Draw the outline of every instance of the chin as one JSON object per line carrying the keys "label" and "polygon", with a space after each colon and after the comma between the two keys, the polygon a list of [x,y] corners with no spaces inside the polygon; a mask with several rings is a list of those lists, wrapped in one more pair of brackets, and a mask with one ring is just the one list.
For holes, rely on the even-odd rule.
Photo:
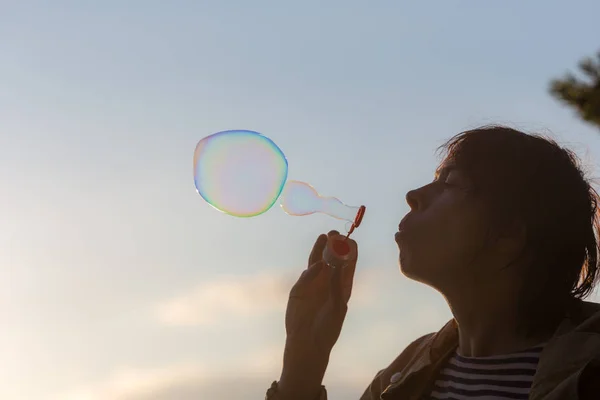
{"label": "chin", "polygon": [[422,268],[425,266],[419,266],[418,263],[411,262],[408,258],[401,255],[399,259],[399,267],[402,274],[408,278],[412,280],[417,282],[426,283],[429,281],[426,276],[426,268]]}
{"label": "chin", "polygon": [[399,258],[399,267],[402,274],[411,279],[414,279],[414,271],[411,267],[411,264],[407,257],[402,257],[402,253]]}
{"label": "chin", "polygon": [[402,274],[412,280],[417,280],[417,276],[420,268],[414,261],[414,251],[411,252],[406,243],[402,243],[398,242],[399,252],[398,260],[399,268]]}
{"label": "chin", "polygon": [[419,280],[414,272],[405,266],[405,264],[401,263],[400,264],[400,270],[403,275],[408,278],[412,280]]}

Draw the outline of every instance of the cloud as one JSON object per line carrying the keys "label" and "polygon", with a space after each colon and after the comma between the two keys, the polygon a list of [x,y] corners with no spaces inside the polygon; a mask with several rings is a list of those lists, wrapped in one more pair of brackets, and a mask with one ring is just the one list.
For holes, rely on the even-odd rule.
{"label": "cloud", "polygon": [[[283,343],[279,342],[239,355],[228,363],[215,366],[208,363],[176,363],[158,368],[138,367],[118,368],[104,380],[72,389],[50,399],[54,400],[186,400],[207,399],[250,400],[264,397],[264,393],[272,381],[278,378],[281,369]],[[411,309],[408,319],[400,321],[378,318],[367,326],[357,325],[355,330],[345,330],[344,338],[335,348],[324,382],[328,389],[329,398],[338,399],[359,398],[377,371],[393,360],[406,345],[422,334],[439,329],[441,323],[445,322],[448,313],[434,306],[421,304]]]}
{"label": "cloud", "polygon": [[[188,292],[174,297],[158,305],[156,312],[158,320],[165,325],[176,326],[191,326],[215,324],[221,320],[230,319],[234,317],[245,317],[262,315],[274,312],[284,313],[289,291],[297,278],[296,275],[270,272],[251,275],[225,275],[214,280],[198,284]],[[377,287],[382,280],[377,270],[368,270],[356,274],[355,285],[352,302],[352,307],[371,304],[372,300],[375,296]]]}
{"label": "cloud", "polygon": [[[186,400],[215,400],[219,399],[238,400],[253,400],[263,398],[274,376],[244,376],[229,374],[209,379],[191,379],[161,386],[155,386],[152,391],[145,390],[131,391],[125,394],[112,394],[99,387],[99,391],[82,393],[85,397],[78,397],[79,393],[73,393],[68,397],[56,397],[55,400]],[[339,398],[343,399],[354,398],[359,398],[366,385],[361,385],[351,381],[345,382],[341,381],[327,385],[330,398]]]}
{"label": "cloud", "polygon": [[[114,373],[104,382],[73,389],[52,398],[52,400],[188,400],[207,399],[252,400],[263,397],[272,380],[276,380],[279,374],[261,369],[257,370],[248,365],[232,369],[228,371],[220,370],[216,371],[199,365],[187,365],[183,364],[157,369],[122,369]],[[329,379],[327,385],[330,397],[339,398],[358,398],[368,383],[368,378],[358,382],[349,376],[344,379]]]}
{"label": "cloud", "polygon": [[233,399],[249,399],[253,396],[244,396],[242,390],[252,390],[257,393],[265,391],[273,380],[279,376],[284,345],[278,343],[239,355],[230,363],[215,365],[205,362],[174,363],[154,368],[138,366],[116,368],[105,380],[77,387],[52,398],[52,400],[175,400],[223,398],[224,390],[232,389],[237,394]]}
{"label": "cloud", "polygon": [[[266,341],[261,347],[236,353],[233,359],[207,360],[187,363],[174,361],[159,368],[150,368],[144,365],[116,369],[103,380],[75,388],[50,399],[55,400],[167,400],[216,399],[247,400],[261,398],[272,381],[278,378],[281,368],[284,342],[280,341]],[[422,298],[416,303],[409,301],[413,295],[410,290],[400,291],[393,296],[400,299],[391,311],[403,310],[398,316],[391,313],[373,313],[370,308],[379,297],[376,293],[389,278],[384,271],[364,270],[357,274],[352,308],[366,305],[368,313],[358,315],[346,325],[340,341],[334,350],[324,382],[328,389],[330,399],[358,398],[378,370],[386,366],[413,340],[423,334],[439,329],[450,314],[436,296],[434,301]],[[198,285],[194,290],[176,297],[161,305],[162,317],[171,324],[188,324],[211,323],[232,314],[256,315],[276,310],[283,310],[289,289],[295,278],[281,273],[263,273],[249,276],[228,276]],[[404,284],[399,284],[401,289],[406,289]]]}
{"label": "cloud", "polygon": [[200,384],[204,381],[206,370],[202,365],[186,364],[153,369],[119,368],[104,382],[87,385],[73,389],[53,398],[57,400],[129,400],[145,398],[151,399],[155,394],[170,388],[188,387],[191,383]]}
{"label": "cloud", "polygon": [[276,311],[284,311],[288,292],[294,282],[289,277],[279,274],[268,274],[264,273],[251,276],[224,276],[216,280],[199,284],[189,292],[175,297],[159,305],[157,312],[159,320],[163,323],[169,325],[200,325],[211,324],[222,318],[228,318],[234,316],[251,316]]}

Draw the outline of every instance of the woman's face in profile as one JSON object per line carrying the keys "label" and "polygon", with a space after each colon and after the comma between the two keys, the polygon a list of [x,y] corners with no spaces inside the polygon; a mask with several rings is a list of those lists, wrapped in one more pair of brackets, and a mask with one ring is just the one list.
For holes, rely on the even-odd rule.
{"label": "woman's face in profile", "polygon": [[473,194],[473,185],[466,173],[457,168],[450,162],[443,162],[437,170],[433,182],[407,193],[406,199],[411,209],[401,222],[396,237],[400,252],[399,258],[401,271],[409,278],[428,284],[440,290],[449,285],[463,281],[462,276],[469,274],[469,270],[481,255],[488,227],[483,205]]}

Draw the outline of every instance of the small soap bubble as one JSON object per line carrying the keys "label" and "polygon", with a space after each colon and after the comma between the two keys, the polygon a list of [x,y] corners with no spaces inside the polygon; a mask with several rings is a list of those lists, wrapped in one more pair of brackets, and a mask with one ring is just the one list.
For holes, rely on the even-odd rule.
{"label": "small soap bubble", "polygon": [[317,213],[323,213],[338,219],[354,222],[360,208],[347,205],[343,203],[338,199],[334,197],[323,197],[310,185],[304,182],[291,180],[286,184],[281,196],[281,207],[288,215],[301,216]]}
{"label": "small soap bubble", "polygon": [[271,208],[281,193],[287,178],[288,170],[288,163],[283,151],[270,139],[257,132],[246,130],[230,130],[216,133],[204,138],[197,144],[194,155],[194,180],[197,191],[203,199],[216,209],[233,216],[242,217],[251,217],[262,214]]}

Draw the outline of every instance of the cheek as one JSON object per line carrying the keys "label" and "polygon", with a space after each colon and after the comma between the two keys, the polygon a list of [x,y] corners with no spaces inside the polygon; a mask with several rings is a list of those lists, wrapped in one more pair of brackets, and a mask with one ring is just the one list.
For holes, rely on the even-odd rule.
{"label": "cheek", "polygon": [[487,232],[487,224],[482,207],[477,203],[463,197],[457,198],[447,199],[447,202],[440,202],[437,209],[432,208],[427,227],[428,234],[432,236],[442,248],[449,248],[451,251],[459,253],[469,253],[475,248],[479,248]]}
{"label": "cheek", "polygon": [[453,225],[448,228],[446,239],[446,245],[444,246],[447,250],[447,256],[455,264],[466,267],[472,262],[474,258],[482,249],[486,234],[486,231],[483,226],[482,221],[478,219],[463,218],[455,221]]}
{"label": "cheek", "polygon": [[446,212],[432,213],[432,218],[420,221],[419,228],[414,237],[409,240],[401,251],[400,259],[403,271],[408,274],[411,270],[429,280],[439,276],[454,274],[469,268],[474,258],[481,250],[485,239],[486,231],[482,218],[474,210],[463,207],[456,207]]}

